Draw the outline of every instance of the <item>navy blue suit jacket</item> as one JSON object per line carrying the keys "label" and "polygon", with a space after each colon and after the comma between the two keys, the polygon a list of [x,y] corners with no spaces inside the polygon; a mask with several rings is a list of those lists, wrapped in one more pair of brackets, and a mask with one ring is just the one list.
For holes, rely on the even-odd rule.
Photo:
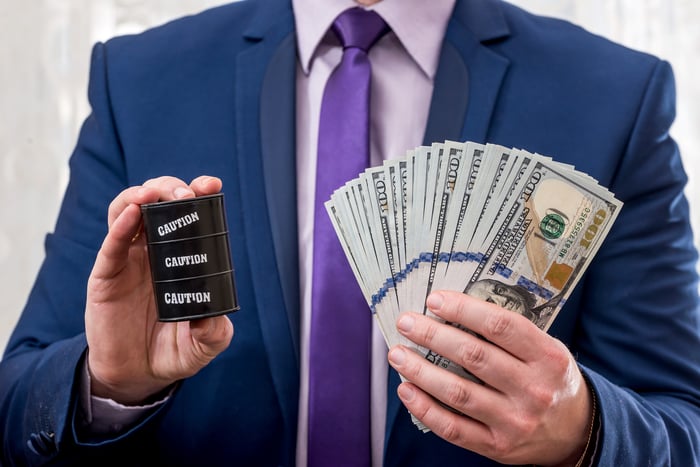
{"label": "navy blue suit jacket", "polygon": [[[173,22],[140,35],[115,39],[94,48],[89,91],[92,113],[86,121],[70,163],[71,176],[55,231],[46,237],[46,258],[0,368],[0,449],[3,465],[31,465],[49,461],[66,465],[140,465],[146,451],[162,465],[294,465],[299,371],[299,308],[295,168],[295,40],[293,14],[288,0],[261,0],[231,4]],[[602,427],[597,456],[601,465],[691,465],[700,463],[700,359],[698,290],[688,208],[682,192],[686,180],[677,149],[668,132],[674,116],[673,77],[668,63],[608,42],[566,22],[538,17],[496,0],[459,0],[448,26],[442,51],[425,141],[468,140],[520,147],[575,165],[609,187],[625,204],[612,232],[550,331],[568,345],[593,385],[599,401]],[[125,188],[165,174],[189,180],[201,174],[217,175],[223,180],[241,310],[231,316],[237,333],[230,347],[201,372],[181,384],[169,402],[116,439],[88,439],[76,432],[76,376],[86,349],[83,318],[86,280],[104,235],[108,203]],[[385,465],[493,465],[491,461],[448,444],[432,434],[420,434],[395,396],[397,378],[393,370],[389,378]]]}

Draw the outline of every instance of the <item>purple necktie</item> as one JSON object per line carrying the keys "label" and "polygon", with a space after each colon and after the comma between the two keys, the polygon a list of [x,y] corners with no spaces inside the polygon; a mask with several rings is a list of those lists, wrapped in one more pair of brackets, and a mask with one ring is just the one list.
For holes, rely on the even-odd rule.
{"label": "purple necktie", "polygon": [[308,466],[369,466],[371,461],[370,404],[371,314],[334,231],[324,204],[335,190],[360,174],[369,164],[369,102],[371,71],[367,51],[388,29],[386,24],[374,11],[352,8],[339,15],[332,28],[343,46],[343,59],[331,74],[324,91],[320,117],[316,183],[313,258],[312,308],[309,352],[309,423]]}

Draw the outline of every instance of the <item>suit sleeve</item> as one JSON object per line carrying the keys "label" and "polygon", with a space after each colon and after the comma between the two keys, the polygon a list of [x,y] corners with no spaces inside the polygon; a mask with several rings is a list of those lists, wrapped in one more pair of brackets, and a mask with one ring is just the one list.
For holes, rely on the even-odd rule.
{"label": "suit sleeve", "polygon": [[613,228],[587,273],[584,285],[584,303],[580,324],[581,333],[574,350],[597,396],[600,408],[601,432],[596,454],[598,465],[700,465],[700,306],[698,301],[697,255],[689,222],[689,207],[683,192],[687,179],[682,166],[678,148],[668,132],[675,116],[675,92],[672,71],[667,62],[659,62],[652,73],[624,154],[610,188],[625,203]]}
{"label": "suit sleeve", "polygon": [[87,280],[98,250],[107,231],[107,212],[110,201],[129,184],[116,128],[112,119],[105,46],[99,43],[93,50],[90,77],[89,96],[92,112],[83,125],[76,148],[70,159],[70,179],[54,231],[45,238],[45,258],[24,310],[10,340],[0,367],[0,465],[37,465],[52,461],[62,465],[84,465],[90,450],[106,449],[95,445],[78,448],[73,420],[78,392],[78,377],[87,346],[84,331],[84,314]]}

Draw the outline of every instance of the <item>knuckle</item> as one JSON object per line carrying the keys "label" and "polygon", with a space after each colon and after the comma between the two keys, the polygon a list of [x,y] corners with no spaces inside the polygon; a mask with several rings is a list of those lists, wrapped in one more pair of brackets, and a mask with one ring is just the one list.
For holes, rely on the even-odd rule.
{"label": "knuckle", "polygon": [[413,352],[407,349],[405,351],[407,355],[405,360],[402,364],[392,363],[401,374],[410,380],[417,383],[422,380],[425,371],[424,366],[425,362],[421,359],[414,358]]}
{"label": "knuckle", "polygon": [[563,374],[568,371],[570,364],[569,354],[563,344],[556,342],[555,345],[550,345],[545,347],[542,358],[549,369],[557,374]]}
{"label": "knuckle", "polygon": [[405,374],[410,376],[417,381],[421,381],[425,372],[424,366],[422,360],[420,363],[416,363],[409,359],[405,366]]}
{"label": "knuckle", "polygon": [[518,434],[519,439],[528,439],[538,430],[539,426],[538,419],[530,414],[526,413],[522,413],[514,418],[513,426]]}
{"label": "knuckle", "polygon": [[488,337],[493,338],[506,339],[513,333],[513,317],[510,312],[502,311],[498,311],[489,314],[485,323],[485,327]]}
{"label": "knuckle", "polygon": [[219,349],[214,346],[200,346],[199,352],[195,356],[196,363],[195,364],[196,367],[204,367],[216,357],[219,353]]}
{"label": "knuckle", "polygon": [[555,405],[557,397],[555,392],[549,386],[539,385],[531,386],[529,391],[530,399],[534,404],[535,408],[539,411],[545,411]]}
{"label": "knuckle", "polygon": [[427,324],[422,333],[422,337],[427,347],[431,347],[430,345],[435,341],[438,333],[438,327],[434,321],[430,320],[431,322]]}
{"label": "knuckle", "polygon": [[117,213],[118,213],[118,203],[120,203],[119,198],[116,198],[109,204],[108,209],[108,217],[111,219],[115,218]]}
{"label": "knuckle", "polygon": [[473,370],[483,368],[486,364],[486,352],[484,346],[479,343],[471,343],[465,342],[460,345],[457,353],[460,360],[463,364]]}
{"label": "knuckle", "polygon": [[468,317],[471,311],[469,307],[473,306],[472,298],[467,295],[463,293],[457,293],[457,297],[453,312],[451,319],[458,323],[463,323],[468,321],[467,317]]}
{"label": "knuckle", "polygon": [[124,210],[128,204],[124,201],[129,199],[131,188],[123,191],[112,200],[109,205],[107,211],[108,225],[110,228],[112,224],[120,214]]}
{"label": "knuckle", "polygon": [[457,445],[461,444],[462,434],[459,426],[457,422],[456,418],[450,417],[445,422],[440,429],[440,435],[447,441]]}
{"label": "knuckle", "polygon": [[488,445],[486,449],[488,453],[488,457],[495,459],[504,459],[512,452],[514,445],[510,437],[503,435],[499,433],[494,433],[490,439]]}
{"label": "knuckle", "polygon": [[423,402],[419,400],[417,401],[413,401],[411,405],[410,412],[418,419],[422,421],[430,419],[431,413],[431,409],[429,405],[423,403]]}
{"label": "knuckle", "polygon": [[528,419],[521,427],[521,431],[523,434],[521,439],[530,439],[536,435],[540,429],[541,425],[536,420],[532,419]]}
{"label": "knuckle", "polygon": [[471,392],[460,382],[452,382],[447,385],[445,389],[446,393],[446,403],[450,406],[458,410],[462,411],[468,408],[471,398]]}
{"label": "knuckle", "polygon": [[152,178],[143,183],[143,186],[160,190],[166,190],[171,189],[178,185],[187,186],[182,180],[172,176],[160,176],[155,178]]}

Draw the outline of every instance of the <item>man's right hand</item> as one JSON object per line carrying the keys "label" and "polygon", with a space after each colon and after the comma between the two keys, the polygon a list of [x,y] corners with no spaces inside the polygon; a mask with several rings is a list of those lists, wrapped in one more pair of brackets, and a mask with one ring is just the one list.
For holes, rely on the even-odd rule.
{"label": "man's right hand", "polygon": [[108,216],[109,231],[98,254],[88,282],[85,318],[88,347],[88,366],[91,377],[91,391],[93,395],[112,399],[126,405],[138,405],[175,382],[195,374],[228,346],[233,336],[233,325],[227,316],[220,316],[192,321],[174,322],[158,322],[145,239],[141,234],[142,228],[140,204],[186,198],[219,193],[222,184],[218,178],[203,176],[192,181],[190,185],[174,177],[162,177],[148,181],[142,186],[128,188],[119,194],[110,205]]}

